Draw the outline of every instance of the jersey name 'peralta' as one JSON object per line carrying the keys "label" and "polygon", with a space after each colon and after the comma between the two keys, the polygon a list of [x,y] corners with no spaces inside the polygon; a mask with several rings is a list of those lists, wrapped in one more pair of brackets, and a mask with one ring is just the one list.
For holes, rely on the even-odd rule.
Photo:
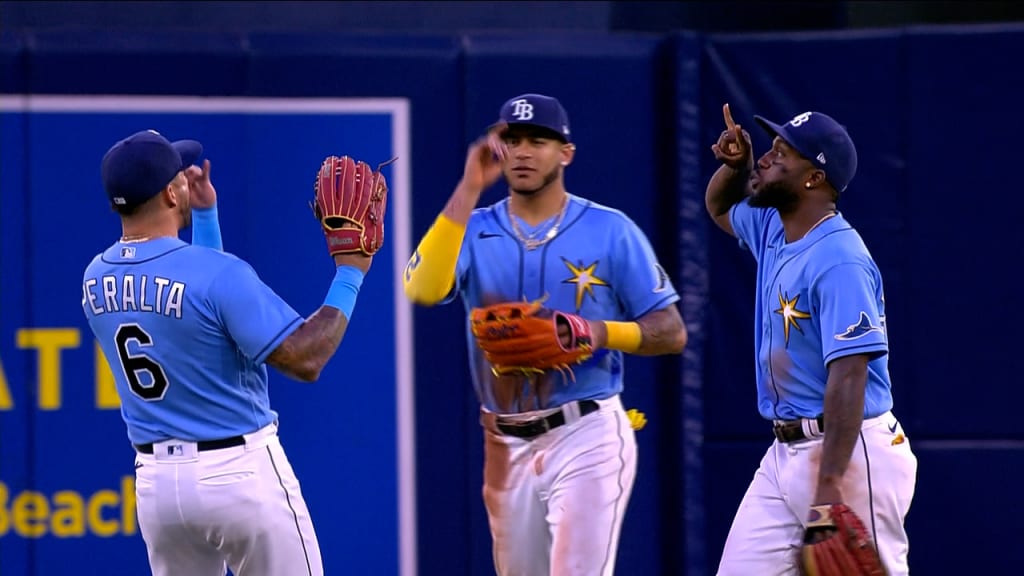
{"label": "jersey name 'peralta'", "polygon": [[260,279],[250,265],[232,255],[167,237],[140,243],[117,243],[95,257],[84,272],[82,308],[113,373],[130,439],[135,445],[173,438],[192,441],[213,440],[254,432],[277,419],[269,404],[266,359],[304,320]]}

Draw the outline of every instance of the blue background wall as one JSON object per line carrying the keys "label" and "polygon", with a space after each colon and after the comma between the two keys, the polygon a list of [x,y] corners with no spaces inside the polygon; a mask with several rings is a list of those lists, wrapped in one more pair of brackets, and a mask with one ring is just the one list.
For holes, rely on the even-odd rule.
{"label": "blue background wall", "polygon": [[[885,276],[896,407],[921,462],[918,491],[910,517],[911,564],[918,574],[1012,573],[1015,559],[990,535],[1013,533],[1012,517],[991,514],[1019,504],[1015,480],[1024,468],[1024,426],[1015,411],[1024,398],[1014,382],[1022,364],[1011,345],[1024,317],[1009,275],[1022,246],[1016,227],[1024,202],[1013,183],[1016,138],[1024,124],[1011,98],[1024,88],[1012,62],[1024,49],[1024,25],[840,29],[859,14],[850,8],[778,26],[786,32],[721,32],[694,14],[661,13],[664,22],[692,23],[691,31],[661,29],[648,19],[631,31],[613,30],[629,18],[621,3],[521,3],[518,10],[487,2],[490,15],[506,25],[501,31],[467,30],[438,16],[434,29],[380,33],[353,32],[412,12],[335,11],[299,32],[299,17],[280,16],[276,26],[256,11],[176,11],[146,3],[150,20],[96,19],[91,26],[58,27],[45,10],[18,12],[11,3],[0,3],[0,13],[24,25],[0,30],[0,91],[7,94],[139,94],[276,97],[401,97],[410,100],[412,163],[412,237],[417,238],[427,229],[460,175],[465,146],[492,120],[503,99],[529,90],[556,94],[569,110],[580,151],[566,181],[571,191],[623,209],[650,234],[681,291],[692,343],[682,358],[629,358],[625,403],[646,412],[650,424],[639,433],[640,471],[624,528],[619,564],[620,574],[713,574],[731,516],[771,435],[755,411],[751,334],[753,261],[707,221],[702,200],[705,182],[716,167],[709,148],[721,129],[721,103],[729,102],[739,123],[750,124],[755,113],[782,120],[808,108],[826,110],[848,125],[860,151],[860,172],[839,206],[865,237]],[[462,341],[463,309],[456,305],[415,311],[418,562],[419,574],[490,575],[489,535],[479,495],[482,458],[476,403],[467,380],[463,348],[443,340]],[[25,286],[25,278],[59,278],[50,259],[24,258],[24,231],[4,216],[0,291],[30,300],[53,297]],[[50,190],[1,179],[0,211],[24,210],[23,186],[53,209],[76,210],[101,194],[95,173],[66,175],[78,185]],[[16,329],[30,325],[20,310],[0,310],[0,353],[12,390],[28,389],[29,382],[8,364],[25,355],[16,345]],[[57,458],[33,450],[34,439],[0,428],[0,481],[11,461]],[[109,563],[64,551],[80,561],[75,574],[110,574]],[[300,292],[302,279],[277,273],[269,264],[263,270],[283,292]],[[281,198],[254,187],[244,203],[272,211]],[[532,33],[517,29],[538,21],[577,22],[573,29]],[[341,494],[321,514],[345,514],[362,494]],[[341,554],[344,533],[321,534],[325,557]],[[9,538],[8,532],[0,540],[0,574],[9,574]],[[137,557],[143,543],[136,537],[120,542],[116,551]],[[117,226],[71,218],[62,230],[73,235],[74,227]],[[92,370],[85,355],[65,369]],[[299,478],[321,472],[311,459]],[[749,29],[740,13],[730,21],[736,29]],[[58,326],[80,322],[71,317],[45,321]],[[768,140],[754,131],[755,146],[762,151]],[[489,21],[479,15],[468,26],[485,28]],[[4,159],[18,143],[4,138]],[[225,211],[225,228],[241,226]],[[156,30],[161,17],[174,28]],[[497,186],[485,200],[502,196]]]}

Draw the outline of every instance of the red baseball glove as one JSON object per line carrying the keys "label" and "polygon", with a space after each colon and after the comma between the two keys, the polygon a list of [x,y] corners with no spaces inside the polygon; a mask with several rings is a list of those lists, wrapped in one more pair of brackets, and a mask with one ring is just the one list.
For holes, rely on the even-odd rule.
{"label": "red baseball glove", "polygon": [[382,246],[384,238],[384,219],[387,202],[388,187],[381,169],[395,159],[382,164],[374,171],[364,162],[354,160],[348,156],[329,156],[322,163],[314,185],[315,199],[311,204],[314,214],[323,228],[331,255],[359,253],[372,257]]}
{"label": "red baseball glove", "polygon": [[471,310],[471,331],[496,375],[518,372],[537,373],[553,369],[567,369],[590,358],[593,354],[592,339],[589,322],[580,316],[546,309],[538,302],[506,302]]}
{"label": "red baseball glove", "polygon": [[800,574],[808,576],[887,576],[880,557],[868,531],[859,517],[846,504],[812,505],[810,518],[805,531],[804,543],[800,549],[798,561]]}

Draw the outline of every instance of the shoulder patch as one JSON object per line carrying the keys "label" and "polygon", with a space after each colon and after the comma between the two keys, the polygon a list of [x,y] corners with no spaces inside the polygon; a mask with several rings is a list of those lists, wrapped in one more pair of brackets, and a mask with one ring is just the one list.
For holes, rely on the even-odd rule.
{"label": "shoulder patch", "polygon": [[663,292],[669,288],[671,284],[670,278],[664,268],[660,264],[656,263],[654,265],[654,278],[655,282],[652,291],[654,293],[658,293]]}
{"label": "shoulder patch", "polygon": [[845,331],[834,335],[835,340],[845,341],[854,340],[863,337],[872,332],[882,332],[881,326],[874,326],[871,321],[866,312],[861,310],[858,322],[850,325]]}

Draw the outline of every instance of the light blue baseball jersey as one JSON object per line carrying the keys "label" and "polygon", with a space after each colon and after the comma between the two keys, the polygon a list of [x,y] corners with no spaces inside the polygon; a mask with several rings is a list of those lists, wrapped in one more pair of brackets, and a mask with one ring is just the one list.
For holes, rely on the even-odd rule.
{"label": "light blue baseball jersey", "polygon": [[230,254],[167,237],[140,243],[117,243],[95,257],[84,272],[83,310],[113,372],[130,440],[136,444],[160,441],[172,438],[192,441],[213,440],[254,432],[278,418],[269,405],[267,369],[264,360],[304,319],[261,281],[250,265]]}
{"label": "light blue baseball jersey", "polygon": [[[577,314],[589,320],[631,321],[678,301],[679,297],[663,267],[659,264],[648,239],[635,223],[620,211],[569,194],[565,216],[554,239],[530,251],[516,238],[509,218],[507,198],[488,207],[475,210],[468,222],[458,261],[456,285],[447,302],[460,295],[467,309],[505,301],[542,300],[547,308]],[[508,414],[555,407],[574,400],[607,398],[623,390],[623,352],[600,349],[590,360],[574,367],[573,375],[552,371],[539,376],[508,375],[496,378],[473,337],[466,320],[471,373],[478,399],[487,410]],[[543,235],[558,217],[532,228],[518,219],[522,233]]]}
{"label": "light blue baseball jersey", "polygon": [[757,291],[755,307],[755,341],[759,413],[765,418],[789,420],[804,417],[815,417],[823,413],[829,362],[848,355],[865,354],[870,356],[866,389],[864,418],[877,416],[892,408],[882,277],[861,237],[840,214],[825,220],[801,239],[787,244],[781,219],[775,209],[751,208],[746,201],[733,206],[730,213],[731,223],[738,238],[753,254],[757,262]]}

